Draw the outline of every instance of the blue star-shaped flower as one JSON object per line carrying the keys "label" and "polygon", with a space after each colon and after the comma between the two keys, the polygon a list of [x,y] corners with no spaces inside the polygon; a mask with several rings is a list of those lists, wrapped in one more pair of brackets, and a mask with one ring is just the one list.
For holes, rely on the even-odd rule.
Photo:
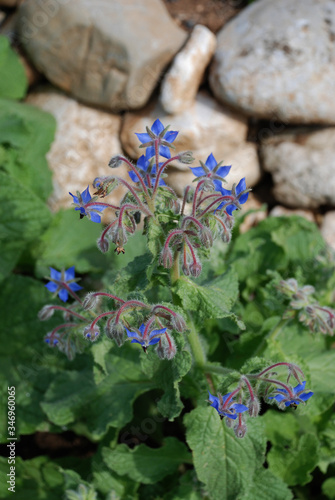
{"label": "blue star-shaped flower", "polygon": [[76,206],[75,210],[80,212],[80,218],[86,216],[94,222],[101,223],[101,216],[96,212],[101,212],[107,207],[96,204],[98,205],[93,204],[89,206],[86,205],[95,201],[97,197],[92,198],[89,192],[89,185],[86,190],[84,190],[81,194],[77,193],[77,197],[71,193],[68,193],[72,196],[74,204]]}
{"label": "blue star-shaped flower", "polygon": [[226,417],[235,420],[238,413],[242,413],[248,411],[248,407],[242,404],[234,402],[233,398],[229,401],[227,405],[225,404],[227,400],[231,393],[221,396],[223,402],[220,402],[220,397],[214,397],[208,390],[209,398],[209,402],[213,403],[210,405],[216,409],[219,414],[221,418]]}
{"label": "blue star-shaped flower", "polygon": [[[237,196],[246,189],[246,185],[245,178],[242,178],[237,185],[235,189],[235,195]],[[233,204],[229,204],[225,209],[226,212],[231,216],[233,211],[237,209],[237,206]],[[247,192],[240,196],[238,201],[240,205],[245,203],[247,201],[249,193]],[[217,189],[222,193],[225,197],[225,195],[232,196],[233,192],[230,190],[225,189],[221,186]],[[219,210],[224,206],[224,202],[220,204],[217,210]]]}
{"label": "blue star-shaped flower", "polygon": [[45,286],[49,291],[54,293],[58,293],[59,298],[65,303],[68,299],[68,292],[62,284],[66,284],[73,292],[75,292],[83,288],[76,283],[75,272],[75,267],[73,266],[67,270],[63,270],[60,272],[50,267],[50,280]]}
{"label": "blue star-shaped flower", "polygon": [[125,328],[128,338],[128,339],[132,339],[130,343],[139,343],[142,347],[145,352],[147,350],[148,346],[157,344],[159,341],[161,336],[166,332],[167,328],[159,329],[153,329],[144,340],[143,336],[146,325],[142,324],[139,328],[138,332],[131,332],[126,328]]}
{"label": "blue star-shaped flower", "polygon": [[230,173],[231,166],[221,166],[222,162],[218,163],[212,153],[208,157],[205,163],[200,162],[202,166],[190,168],[195,176],[198,177],[198,180],[206,179],[212,179],[217,190],[221,189],[221,181],[226,182],[224,178]]}
{"label": "blue star-shaped flower", "polygon": [[179,132],[175,131],[168,131],[164,126],[158,118],[153,124],[150,130],[147,127],[147,133],[137,133],[135,134],[138,138],[142,144],[140,147],[147,147],[146,154],[148,158],[155,156],[155,151],[154,142],[157,138],[159,141],[159,154],[167,159],[171,158],[170,148],[174,146],[170,145],[173,143]]}
{"label": "blue star-shaped flower", "polygon": [[270,396],[269,399],[275,399],[279,403],[284,403],[286,407],[293,405],[297,405],[302,402],[303,403],[309,399],[314,393],[312,392],[304,392],[306,383],[305,380],[303,383],[298,385],[292,389],[293,395],[294,393],[294,398],[291,398],[287,390],[283,389],[275,389],[276,395],[274,396]]}
{"label": "blue star-shaped flower", "polygon": [[[149,178],[152,186],[154,185],[156,178],[156,165],[152,166],[150,173],[148,171],[150,164],[150,156],[149,158],[146,151],[146,155],[142,155],[137,161],[137,168],[138,168],[146,186],[150,185],[149,184]],[[129,171],[128,173],[133,182],[137,183],[139,180],[138,176],[134,171]],[[160,178],[159,182],[159,186],[164,186],[166,185],[163,179]],[[159,167],[161,167],[163,163],[159,163]]]}

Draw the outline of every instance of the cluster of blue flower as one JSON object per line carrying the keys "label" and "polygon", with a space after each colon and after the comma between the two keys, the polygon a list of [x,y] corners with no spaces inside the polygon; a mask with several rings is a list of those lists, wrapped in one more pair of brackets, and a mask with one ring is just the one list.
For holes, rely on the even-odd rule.
{"label": "cluster of blue flower", "polygon": [[[123,163],[128,164],[131,183],[114,175],[96,178],[93,183],[96,190],[92,198],[88,187],[82,193],[72,194],[73,203],[81,218],[86,217],[94,222],[101,223],[101,213],[108,208],[114,212],[111,222],[107,223],[98,241],[98,247],[103,252],[108,251],[110,240],[116,245],[116,252],[121,253],[129,235],[136,231],[135,214],[139,212],[159,225],[159,210],[174,211],[167,227],[157,262],[167,268],[176,268],[178,277],[180,267],[185,275],[199,276],[202,269],[199,253],[212,246],[215,238],[219,236],[225,243],[230,241],[233,224],[233,212],[248,200],[248,191],[244,177],[230,190],[223,187],[231,168],[218,163],[212,154],[197,167],[191,169],[195,177],[195,187],[186,186],[181,204],[175,192],[163,181],[165,168],[176,160],[189,165],[193,160],[191,152],[187,151],[171,156],[171,150],[179,132],[169,130],[157,119],[145,133],[136,134],[145,152],[134,165],[125,157],[118,155],[110,160],[109,165],[113,170]],[[90,292],[83,301],[75,293],[81,289],[75,277],[74,266],[67,270],[59,272],[51,268],[50,280],[45,286],[65,303],[71,294],[75,301],[71,306],[47,305],[38,313],[41,320],[49,319],[56,310],[62,311],[66,321],[47,334],[45,340],[51,347],[55,346],[71,359],[82,347],[78,341],[77,329],[82,329],[84,339],[95,341],[100,335],[99,320],[105,320],[105,334],[120,346],[127,340],[140,345],[145,353],[150,346],[155,346],[157,355],[163,359],[172,359],[176,353],[176,344],[170,331],[183,332],[187,330],[186,322],[181,315],[165,305],[160,304],[152,305],[134,299],[126,300],[106,292]],[[299,367],[285,362],[269,366],[258,374],[243,375],[236,389],[223,396],[209,394],[209,403],[229,425],[237,419],[234,430],[237,437],[244,437],[247,428],[243,414],[248,411],[251,417],[258,416],[260,408],[259,397],[263,396],[268,402],[275,401],[280,408],[295,406],[308,400],[314,393],[305,391],[305,382],[301,382],[302,372]],[[294,387],[272,378],[267,378],[266,374],[274,374],[274,368],[281,365],[287,366],[289,373],[297,379],[298,385]],[[98,198],[106,198],[119,183],[126,187],[127,191],[119,206],[115,206]],[[92,311],[102,296],[114,301],[115,308],[95,315]],[[129,324],[129,315],[135,308],[143,315],[143,322],[138,328]],[[257,381],[258,395],[252,385],[251,380]],[[85,311],[93,314],[93,321]],[[84,309],[83,313],[79,313],[79,308]]]}

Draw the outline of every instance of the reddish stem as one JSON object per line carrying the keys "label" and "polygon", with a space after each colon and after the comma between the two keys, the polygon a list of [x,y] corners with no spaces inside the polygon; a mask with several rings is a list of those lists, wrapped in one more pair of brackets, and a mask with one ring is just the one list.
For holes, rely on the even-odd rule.
{"label": "reddish stem", "polygon": [[88,321],[88,319],[81,315],[65,307],[61,306],[60,306],[54,305],[56,306],[50,306],[50,309],[60,310],[65,311],[72,315],[77,317],[85,321]]}

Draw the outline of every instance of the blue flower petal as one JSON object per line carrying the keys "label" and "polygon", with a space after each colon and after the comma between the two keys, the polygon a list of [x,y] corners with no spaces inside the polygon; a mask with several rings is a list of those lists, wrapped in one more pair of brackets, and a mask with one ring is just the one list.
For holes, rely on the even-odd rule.
{"label": "blue flower petal", "polygon": [[208,157],[205,163],[205,165],[210,169],[208,170],[213,170],[217,164],[217,162],[215,158],[212,153],[208,156]]}
{"label": "blue flower petal", "polygon": [[167,328],[162,328],[164,329],[156,329],[151,331],[149,335],[149,338],[152,338],[153,336],[160,335],[164,334],[166,332]]}
{"label": "blue flower petal", "polygon": [[88,203],[91,199],[91,196],[89,192],[89,185],[86,190],[84,190],[81,194],[82,200],[84,204]]}
{"label": "blue flower petal", "polygon": [[128,175],[129,175],[132,181],[136,183],[139,182],[139,178],[137,174],[136,173],[132,171],[128,171]]}
{"label": "blue flower petal", "polygon": [[246,183],[245,178],[242,178],[239,182],[236,187],[236,194],[239,194],[246,189]]}
{"label": "blue flower petal", "polygon": [[297,385],[293,390],[293,391],[296,395],[297,393],[305,390],[306,382],[305,380],[304,382],[301,382],[303,383]]}
{"label": "blue flower petal", "polygon": [[231,216],[233,211],[237,209],[237,207],[235,205],[231,204],[232,205],[228,205],[225,209],[226,212]]}
{"label": "blue flower petal", "polygon": [[90,212],[90,218],[92,222],[99,223],[101,222],[101,216],[95,212]]}
{"label": "blue flower petal", "polygon": [[192,168],[191,166],[191,170],[196,177],[199,177],[205,175],[205,172],[203,168],[201,167],[194,167]]}
{"label": "blue flower petal", "polygon": [[79,204],[79,200],[78,197],[69,192],[69,194],[73,197],[73,201],[75,204]]}
{"label": "blue flower petal", "polygon": [[153,345],[157,344],[160,340],[160,339],[161,338],[157,337],[149,341],[149,345]]}
{"label": "blue flower petal", "polygon": [[69,286],[71,290],[75,292],[80,290],[83,288],[80,285],[75,282],[73,283],[71,283],[67,286]]}
{"label": "blue flower petal", "polygon": [[223,178],[227,176],[229,173],[231,169],[231,166],[221,166],[223,167],[219,167],[217,171],[217,175]]}
{"label": "blue flower petal", "polygon": [[56,283],[49,281],[51,282],[48,282],[45,286],[50,292],[54,292],[58,289],[58,285],[57,287]]}
{"label": "blue flower petal", "polygon": [[239,202],[240,204],[244,204],[247,200],[249,195],[249,192],[246,193],[244,193],[241,197],[240,195]]}
{"label": "blue flower petal", "polygon": [[146,326],[143,322],[139,328],[140,333],[143,335],[144,334],[145,326]]}
{"label": "blue flower petal", "polygon": [[159,145],[159,151],[160,155],[168,159],[172,158],[171,157],[170,149],[166,146]]}
{"label": "blue flower petal", "polygon": [[141,345],[143,345],[143,342],[139,340],[135,339],[134,339],[130,341],[132,342],[130,343],[137,343]]}
{"label": "blue flower petal", "polygon": [[235,420],[237,417],[237,415],[235,414],[228,414],[223,412],[219,412],[228,418]]}
{"label": "blue flower petal", "polygon": [[232,408],[234,408],[236,412],[237,413],[241,413],[247,411],[248,411],[248,407],[242,404],[236,403],[235,402],[232,406]]}
{"label": "blue flower petal", "polygon": [[155,150],[154,146],[150,146],[146,148],[146,157],[149,159],[155,156]]}
{"label": "blue flower petal", "polygon": [[150,134],[144,133],[135,133],[135,134],[138,138],[142,144],[144,144],[150,142],[152,140],[149,135]]}
{"label": "blue flower petal", "polygon": [[159,119],[156,119],[151,128],[151,130],[154,134],[158,135],[164,130],[164,126]]}
{"label": "blue flower petal", "polygon": [[148,158],[144,155],[142,155],[137,161],[137,167],[142,170],[145,171],[147,171],[149,164]]}
{"label": "blue flower petal", "polygon": [[174,142],[174,141],[178,134],[178,131],[169,131],[165,134],[164,139],[164,140],[170,143]]}
{"label": "blue flower petal", "polygon": [[303,401],[305,401],[309,399],[314,393],[312,392],[307,392],[309,393],[304,393],[299,396],[299,398]]}
{"label": "blue flower petal", "polygon": [[68,299],[68,294],[67,290],[63,289],[61,289],[58,294],[59,298],[64,302],[66,302]]}
{"label": "blue flower petal", "polygon": [[56,270],[51,267],[49,267],[50,271],[50,275],[51,279],[56,280],[61,280],[61,272],[60,272]]}
{"label": "blue flower petal", "polygon": [[75,278],[75,266],[71,266],[68,270],[65,271],[64,276],[64,281],[69,281]]}

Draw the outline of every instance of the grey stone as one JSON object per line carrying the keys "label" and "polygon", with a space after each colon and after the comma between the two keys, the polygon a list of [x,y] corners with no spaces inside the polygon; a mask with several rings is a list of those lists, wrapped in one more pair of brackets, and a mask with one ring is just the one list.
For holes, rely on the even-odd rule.
{"label": "grey stone", "polygon": [[113,110],[134,109],[141,107],[146,103],[161,76],[163,70],[183,43],[187,35],[175,25],[160,0],[147,0],[143,2],[135,2],[131,0],[49,0],[42,2],[38,0],[30,0],[23,3],[19,9],[18,30],[21,42],[35,65],[52,83],[84,102],[100,105]]}
{"label": "grey stone", "polygon": [[[77,190],[81,192],[89,185],[91,186],[95,177],[111,174],[108,165],[111,156],[122,153],[119,137],[121,122],[120,116],[86,106],[52,88],[48,87],[36,90],[28,95],[26,102],[51,113],[56,118],[57,128],[55,139],[47,156],[50,168],[53,173],[53,182],[54,190],[49,200],[49,206],[54,212],[60,208],[69,208],[72,202],[69,191],[75,194]],[[124,192],[122,188],[117,188],[108,199],[112,203],[117,203]],[[129,180],[127,168],[123,166],[118,168],[117,175]],[[91,195],[94,190],[90,187]]]}
{"label": "grey stone", "polygon": [[233,106],[246,113],[260,118],[277,119],[289,123],[335,124],[335,0],[258,0],[246,8],[221,30],[217,37],[218,46],[210,72],[210,82],[212,90],[218,99]]}
{"label": "grey stone", "polygon": [[274,184],[274,195],[278,201],[290,207],[313,208],[323,205],[335,206],[335,166],[334,162],[335,152],[335,127],[312,130],[305,128],[295,129],[269,138],[263,141],[260,147],[260,153],[264,169],[272,173]]}

